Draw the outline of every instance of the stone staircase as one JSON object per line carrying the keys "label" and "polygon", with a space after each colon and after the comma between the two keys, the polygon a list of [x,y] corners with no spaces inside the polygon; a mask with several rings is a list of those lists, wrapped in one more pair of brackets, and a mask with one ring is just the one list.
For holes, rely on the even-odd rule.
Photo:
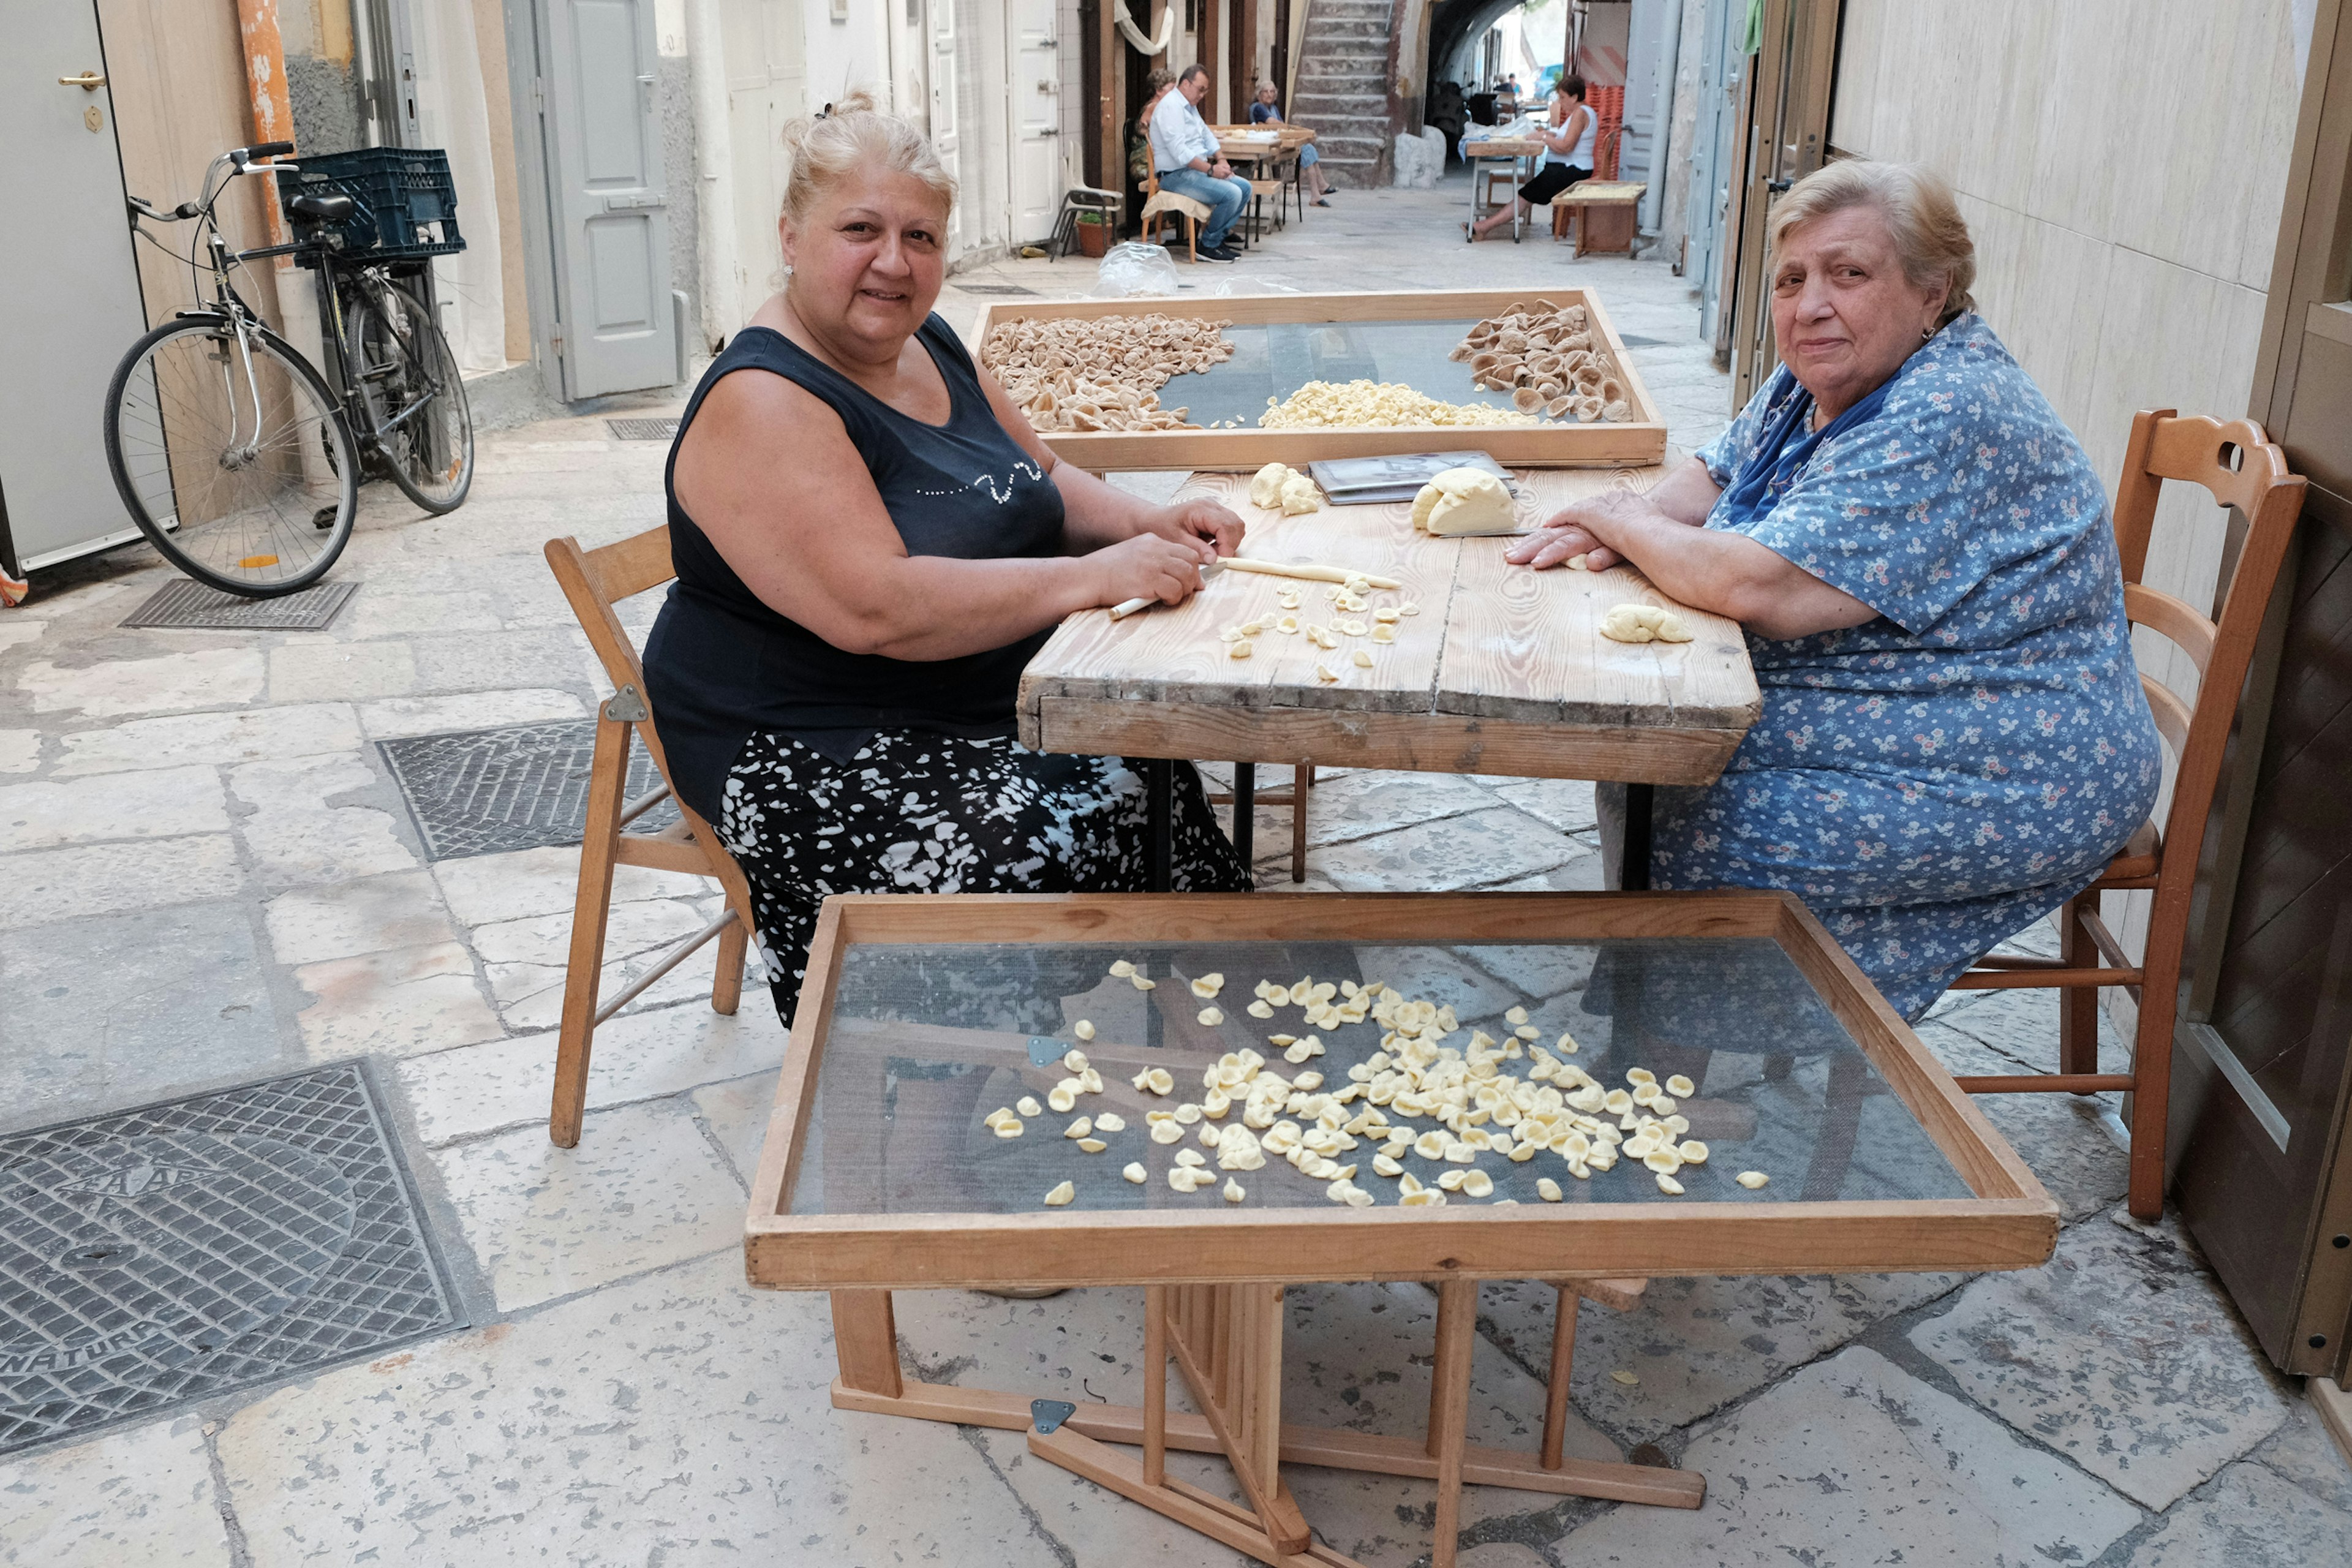
{"label": "stone staircase", "polygon": [[1387,184],[1391,166],[1391,84],[1388,79],[1391,23],[1391,0],[1307,0],[1311,5],[1295,68],[1295,91],[1286,114],[1293,122],[1315,131],[1321,167],[1333,185],[1342,188],[1365,188]]}

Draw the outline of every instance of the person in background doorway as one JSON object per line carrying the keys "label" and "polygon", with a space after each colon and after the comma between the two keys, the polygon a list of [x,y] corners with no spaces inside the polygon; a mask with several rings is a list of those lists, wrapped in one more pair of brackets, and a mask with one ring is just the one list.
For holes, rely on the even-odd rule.
{"label": "person in background doorway", "polygon": [[1585,102],[1586,82],[1580,75],[1563,77],[1553,96],[1549,129],[1538,131],[1537,137],[1546,148],[1543,164],[1535,176],[1518,188],[1515,201],[1473,224],[1465,224],[1465,237],[1472,242],[1530,212],[1535,205],[1548,205],[1559,194],[1593,176],[1598,120]]}
{"label": "person in background doorway", "polygon": [[1145,184],[1151,172],[1151,156],[1148,133],[1151,118],[1161,100],[1173,87],[1176,73],[1169,68],[1155,68],[1147,75],[1143,101],[1129,130],[1129,164],[1131,180],[1139,188]]}
{"label": "person in background doorway", "polygon": [[1196,107],[1207,95],[1210,80],[1206,68],[1195,62],[1181,72],[1172,91],[1164,96],[1151,115],[1150,137],[1154,165],[1160,188],[1207,205],[1211,209],[1194,252],[1201,259],[1227,264],[1238,259],[1238,253],[1224,243],[1251,195],[1248,183],[1234,174]]}
{"label": "person in background doorway", "polygon": [[[1319,171],[1319,156],[1313,143],[1305,143],[1299,149],[1300,177],[1308,184],[1316,205],[1328,206],[1331,187]],[[1273,82],[1259,83],[1250,112],[1251,122],[1255,125],[1280,127],[1287,123],[1279,112],[1276,88]]]}

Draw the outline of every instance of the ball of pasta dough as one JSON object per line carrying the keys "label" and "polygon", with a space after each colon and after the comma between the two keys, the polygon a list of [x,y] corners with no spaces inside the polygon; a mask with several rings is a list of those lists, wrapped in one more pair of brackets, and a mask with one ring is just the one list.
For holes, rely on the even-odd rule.
{"label": "ball of pasta dough", "polygon": [[1655,641],[1676,643],[1691,641],[1693,635],[1680,616],[1672,611],[1659,606],[1637,604],[1621,604],[1606,613],[1599,628],[1602,636],[1617,642],[1634,643]]}
{"label": "ball of pasta dough", "polygon": [[1465,467],[1444,470],[1417,494],[1411,515],[1414,528],[1439,537],[1511,532],[1516,527],[1512,497],[1501,479],[1483,469]]}

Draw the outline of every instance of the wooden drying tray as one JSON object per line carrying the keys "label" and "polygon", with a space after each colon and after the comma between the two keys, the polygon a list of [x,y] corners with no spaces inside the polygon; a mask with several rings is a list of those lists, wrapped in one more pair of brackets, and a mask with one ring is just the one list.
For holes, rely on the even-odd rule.
{"label": "wooden drying tray", "polygon": [[[1790,894],[1739,892],[1669,894],[852,896],[825,900],[746,1223],[747,1266],[752,1283],[788,1289],[940,1288],[980,1284],[1099,1285],[1451,1278],[1500,1279],[2017,1268],[2045,1261],[2055,1242],[2057,1210],[2030,1173],[1803,905]],[[813,1120],[844,953],[857,943],[1022,943],[1404,942],[1423,943],[1744,936],[1771,940],[1787,955],[1972,1193],[1969,1198],[1874,1201],[1598,1203],[1507,1208],[1189,1207],[1002,1214],[793,1214],[791,1196]]]}
{"label": "wooden drying tray", "polygon": [[[1432,1568],[1454,1568],[1465,1483],[1684,1509],[1701,1506],[1706,1479],[1691,1471],[1565,1458],[1560,1444],[1578,1280],[1606,1299],[1627,1276],[2023,1268],[2053,1255],[2059,1212],[2029,1171],[1799,900],[1782,893],[1644,895],[847,896],[825,900],[746,1221],[746,1273],[754,1286],[833,1291],[837,1408],[1027,1432],[1028,1451],[1276,1568],[1355,1568],[1353,1561],[1316,1542],[1280,1466],[1301,1463],[1436,1481]],[[1237,944],[1518,942],[1664,937],[1764,938],[1778,945],[1971,1195],[1964,1198],[1809,1201],[1793,1180],[1790,1201],[1591,1202],[1449,1208],[1227,1205],[1210,1195],[1139,1209],[794,1215],[791,1196],[819,1120],[827,1150],[866,1150],[883,1135],[892,1059],[908,1055],[1051,1079],[1061,1041],[896,1021],[833,1018],[848,951],[861,943],[913,944],[936,956],[961,943],[1124,948],[1165,971],[1165,942],[1232,955]],[[984,1284],[1144,1286],[1143,1405],[1061,1402],[1062,1387],[1001,1391],[917,1381],[902,1366],[890,1290]],[[1322,1429],[1284,1420],[1285,1282],[1426,1279],[1439,1291],[1428,1426],[1424,1436]],[[1477,1280],[1533,1278],[1564,1284],[1541,1449],[1522,1451],[1470,1444],[1466,1433]],[[1155,1058],[1197,1063],[1224,1042],[1197,1022],[1189,989],[1166,973],[1145,1006],[1160,1017],[1162,1047],[1091,1044],[1114,1105],[1129,1068]],[[1242,1507],[1168,1474],[1171,1449],[1222,1455],[1247,1500]],[[1851,1151],[1860,1101],[1832,1128],[1826,1103],[1814,1148]],[[1170,1411],[1165,1370],[1172,1355],[1200,1414]],[[1114,1151],[1090,1181],[1117,1181]]]}
{"label": "wooden drying tray", "polygon": [[[1302,469],[1316,459],[1467,449],[1484,450],[1508,467],[1644,466],[1664,460],[1667,427],[1598,297],[1590,289],[1566,286],[1511,290],[1344,292],[1208,299],[1085,300],[1056,301],[992,300],[982,308],[971,343],[976,356],[996,323],[1026,319],[1097,319],[1158,314],[1255,324],[1487,319],[1516,302],[1584,305],[1593,331],[1623,384],[1634,416],[1629,423],[1486,426],[1422,426],[1318,429],[1255,429],[1041,433],[1055,454],[1092,472],[1139,469],[1254,470],[1276,460]],[[1177,382],[1159,389],[1164,404],[1185,402]],[[1420,392],[1448,403],[1463,397],[1422,386]]]}

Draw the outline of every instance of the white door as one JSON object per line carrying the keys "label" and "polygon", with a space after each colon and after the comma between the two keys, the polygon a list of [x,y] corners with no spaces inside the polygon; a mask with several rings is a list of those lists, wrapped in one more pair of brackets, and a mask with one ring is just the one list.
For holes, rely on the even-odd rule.
{"label": "white door", "polygon": [[1060,90],[1055,0],[1007,0],[1006,21],[1010,105],[1008,113],[1010,240],[1016,244],[1044,240],[1050,236],[1062,192],[1059,149]]}
{"label": "white door", "polygon": [[[27,570],[138,536],[110,481],[101,436],[104,393],[117,362],[147,326],[127,226],[114,125],[96,17],[87,0],[0,0],[0,145],[9,149],[8,195],[15,220],[0,225],[0,270],[14,307],[0,311],[0,509],[19,567]],[[138,193],[167,207],[192,193],[159,190]],[[60,85],[59,78],[88,78],[93,86]]]}
{"label": "white door", "polygon": [[[721,25],[725,58],[733,202],[734,270],[740,310],[745,321],[782,285],[782,262],[777,225],[790,163],[781,142],[785,125],[805,110],[805,67],[801,0],[723,0]],[[742,322],[727,323],[730,334]]]}
{"label": "white door", "polygon": [[565,398],[570,400],[672,384],[676,374],[675,325],[670,299],[670,241],[657,115],[656,52],[653,0],[545,0],[551,70],[546,138]]}
{"label": "white door", "polygon": [[[953,0],[930,0],[930,136],[933,147],[948,174],[961,183],[959,130],[960,126],[956,64],[957,41]],[[949,226],[949,254],[951,259],[963,247],[965,202],[960,199],[953,208]]]}

